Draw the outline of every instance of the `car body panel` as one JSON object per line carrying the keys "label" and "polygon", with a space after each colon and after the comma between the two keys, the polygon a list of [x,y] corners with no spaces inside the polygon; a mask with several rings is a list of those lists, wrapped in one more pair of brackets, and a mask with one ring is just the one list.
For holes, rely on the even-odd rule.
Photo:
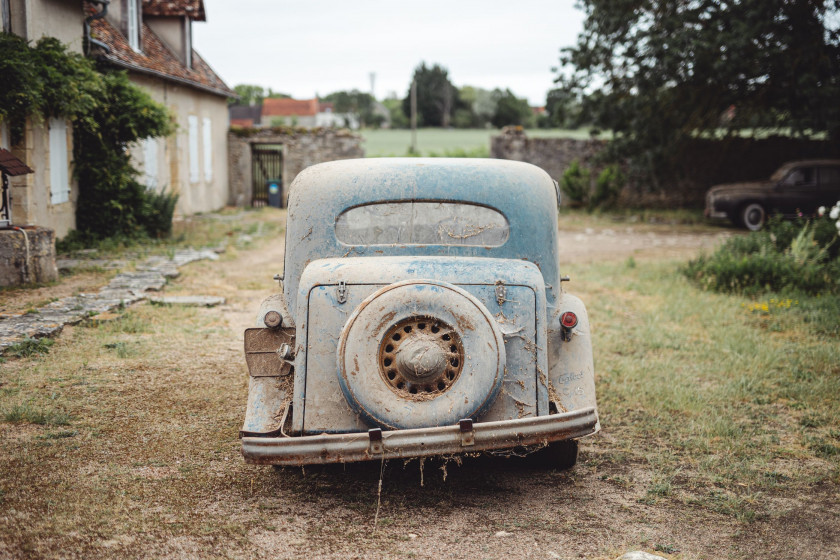
{"label": "car body panel", "polygon": [[[530,164],[509,161],[469,159],[382,158],[331,162],[310,167],[301,172],[290,187],[289,218],[287,225],[284,283],[284,295],[290,310],[297,305],[297,287],[304,269],[313,259],[326,258],[393,256],[446,256],[508,258],[533,262],[543,273],[549,300],[556,299],[559,287],[558,251],[557,236],[544,234],[557,230],[557,195],[553,182],[544,171]],[[330,226],[345,209],[371,203],[402,200],[463,202],[497,209],[508,219],[510,230],[509,240],[502,247],[435,245],[348,245],[338,241],[333,227],[324,227],[326,215]]]}
{"label": "car body panel", "polygon": [[[374,264],[366,258],[326,259],[313,262],[305,269],[300,285],[298,317],[307,317],[306,322],[298,324],[296,386],[293,430],[300,433],[346,432],[369,428],[343,400],[338,384],[335,362],[338,338],[348,313],[379,288],[404,280],[433,278],[457,285],[477,297],[501,325],[508,359],[502,393],[483,417],[485,421],[517,418],[548,413],[548,379],[539,380],[538,371],[547,371],[545,316],[545,291],[540,271],[532,263],[502,259],[435,257],[379,257]],[[343,280],[347,289],[345,303],[338,303],[335,290]],[[503,283],[507,293],[501,306],[496,297],[496,282]],[[318,322],[312,321],[309,317],[319,317]]]}

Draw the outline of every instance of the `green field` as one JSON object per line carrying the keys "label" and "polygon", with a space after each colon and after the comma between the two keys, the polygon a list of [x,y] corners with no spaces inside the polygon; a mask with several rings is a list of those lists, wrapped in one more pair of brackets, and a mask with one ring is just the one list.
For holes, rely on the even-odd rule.
{"label": "green field", "polygon": [[[499,129],[460,129],[422,128],[417,131],[418,150],[422,156],[439,155],[439,156],[465,152],[473,156],[489,157],[490,138],[500,133]],[[364,149],[367,157],[402,156],[407,154],[411,141],[411,131],[406,129],[365,129],[360,131],[364,139]],[[529,137],[560,137],[585,139],[589,137],[588,129],[569,130],[557,129],[535,129],[525,131]]]}

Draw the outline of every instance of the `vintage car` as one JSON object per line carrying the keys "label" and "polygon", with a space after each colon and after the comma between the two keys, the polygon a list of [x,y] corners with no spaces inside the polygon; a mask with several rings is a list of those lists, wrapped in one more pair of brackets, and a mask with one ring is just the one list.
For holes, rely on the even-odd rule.
{"label": "vintage car", "polygon": [[245,349],[250,378],[246,416],[240,433],[245,461],[257,464],[298,465],[511,450],[516,452],[536,450],[557,467],[568,468],[577,460],[577,438],[598,432],[592,347],[587,312],[580,299],[564,291],[559,259],[557,210],[559,193],[556,183],[542,170],[530,164],[502,160],[389,158],[338,161],[311,166],[294,179],[289,197],[284,277],[277,276],[283,291],[263,301],[255,327],[245,331]]}
{"label": "vintage car", "polygon": [[840,200],[840,160],[805,160],[789,162],[783,165],[766,181],[727,184],[714,186],[707,192],[705,214],[708,218],[727,218],[737,225],[741,225],[752,231],[757,231],[761,229],[769,215],[778,214],[786,217],[813,216],[820,206],[831,206]]}

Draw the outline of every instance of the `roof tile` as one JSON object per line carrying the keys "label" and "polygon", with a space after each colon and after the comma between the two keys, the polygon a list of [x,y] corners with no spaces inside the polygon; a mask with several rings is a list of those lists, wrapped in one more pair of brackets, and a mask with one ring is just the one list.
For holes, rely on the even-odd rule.
{"label": "roof tile", "polygon": [[193,86],[222,96],[235,97],[236,95],[200,56],[193,49],[192,54],[192,68],[187,68],[161,41],[147,25],[142,25],[142,52],[136,52],[129,45],[127,40],[106,18],[91,21],[92,36],[110,47],[111,51],[103,55],[105,59],[118,66],[134,71],[156,75]]}
{"label": "roof tile", "polygon": [[187,16],[196,21],[206,21],[206,16],[203,0],[143,0],[142,5],[142,10],[144,15],[157,16]]}
{"label": "roof tile", "polygon": [[317,98],[305,100],[299,100],[286,98],[282,99],[276,98],[265,98],[263,101],[262,116],[315,116],[318,112],[319,106]]}

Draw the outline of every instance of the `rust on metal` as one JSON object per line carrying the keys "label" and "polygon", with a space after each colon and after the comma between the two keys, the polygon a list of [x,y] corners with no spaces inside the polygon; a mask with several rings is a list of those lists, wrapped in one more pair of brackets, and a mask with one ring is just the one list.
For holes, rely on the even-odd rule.
{"label": "rust on metal", "polygon": [[283,319],[281,314],[276,311],[271,311],[267,312],[264,318],[264,324],[269,328],[274,329],[278,328],[282,325]]}
{"label": "rust on metal", "polygon": [[382,432],[381,428],[375,428],[368,430],[368,435],[370,444],[369,449],[371,454],[380,454],[384,452],[383,443],[383,439]]}
{"label": "rust on metal", "polygon": [[[461,428],[459,424],[428,428],[381,431],[382,452],[371,452],[371,433],[322,434],[287,438],[265,437],[243,437],[243,452],[246,462],[253,464],[297,465],[339,463],[380,459],[420,457],[464,453]],[[590,407],[566,413],[504,421],[473,423],[474,443],[470,447],[469,452],[515,448],[520,446],[543,445],[553,441],[582,437],[597,432],[598,420],[596,409]]]}
{"label": "rust on metal", "polygon": [[446,392],[461,374],[465,357],[461,337],[453,328],[442,321],[431,317],[418,316],[408,318],[398,322],[387,331],[380,344],[378,361],[380,372],[387,385],[400,397],[411,400],[428,400]]}
{"label": "rust on metal", "polygon": [[292,371],[294,358],[293,350],[295,343],[295,328],[250,328],[245,331],[244,341],[246,360],[250,375],[254,377],[272,377],[289,375]]}
{"label": "rust on metal", "polygon": [[463,419],[459,421],[459,429],[461,436],[461,444],[463,447],[475,445],[475,433],[472,419]]}

